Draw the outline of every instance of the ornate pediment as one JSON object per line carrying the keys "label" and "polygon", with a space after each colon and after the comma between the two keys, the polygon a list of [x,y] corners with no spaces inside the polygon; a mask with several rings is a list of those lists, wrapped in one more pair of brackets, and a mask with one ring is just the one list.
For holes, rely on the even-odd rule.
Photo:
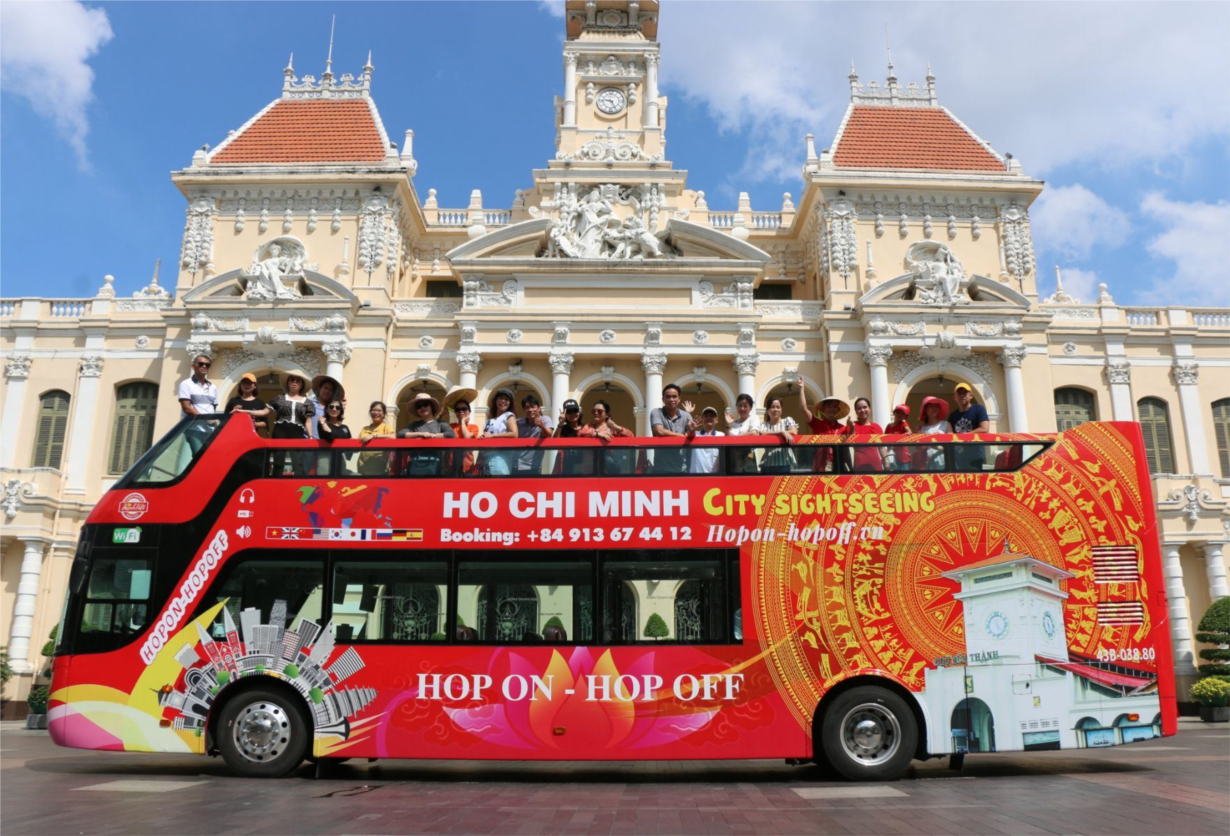
{"label": "ornate pediment", "polygon": [[[190,307],[213,302],[246,302],[250,305],[275,302],[284,304],[288,301],[312,302],[317,301],[338,301],[349,307],[358,307],[360,301],[349,289],[337,281],[311,269],[314,265],[296,266],[293,258],[282,253],[273,256],[265,244],[258,253],[265,249],[265,261],[256,261],[247,268],[228,271],[194,288],[183,296],[183,302]],[[277,287],[284,288],[279,294]],[[271,263],[276,259],[278,264]]]}

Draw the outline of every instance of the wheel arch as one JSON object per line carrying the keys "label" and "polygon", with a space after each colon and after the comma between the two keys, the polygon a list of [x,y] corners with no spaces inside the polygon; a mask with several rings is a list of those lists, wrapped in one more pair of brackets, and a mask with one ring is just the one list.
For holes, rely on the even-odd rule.
{"label": "wheel arch", "polygon": [[910,708],[918,727],[918,738],[914,758],[920,760],[929,759],[928,743],[929,716],[920,696],[891,674],[884,671],[871,670],[851,672],[825,692],[813,712],[812,727],[812,757],[823,759],[820,743],[822,724],[824,713],[836,697],[852,688],[871,685],[885,688],[901,697]]}
{"label": "wheel arch", "polygon": [[219,692],[210,709],[206,725],[206,754],[217,756],[216,729],[226,705],[243,694],[255,690],[266,690],[286,695],[288,700],[299,712],[307,730],[309,739],[308,752],[313,753],[315,733],[313,713],[306,697],[297,689],[283,680],[269,675],[245,676],[226,685]]}

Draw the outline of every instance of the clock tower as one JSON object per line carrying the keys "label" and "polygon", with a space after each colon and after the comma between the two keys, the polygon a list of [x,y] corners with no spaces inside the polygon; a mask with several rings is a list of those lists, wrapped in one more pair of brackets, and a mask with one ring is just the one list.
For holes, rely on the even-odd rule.
{"label": "clock tower", "polygon": [[566,7],[567,38],[564,47],[564,96],[556,99],[557,159],[575,164],[664,160],[665,98],[658,93],[660,46],[656,40],[659,3],[653,0],[568,0]]}

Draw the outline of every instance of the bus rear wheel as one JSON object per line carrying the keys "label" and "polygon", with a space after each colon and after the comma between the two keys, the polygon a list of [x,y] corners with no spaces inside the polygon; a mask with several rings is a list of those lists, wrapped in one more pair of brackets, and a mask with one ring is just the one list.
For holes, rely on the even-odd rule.
{"label": "bus rear wheel", "polygon": [[220,718],[219,748],[224,759],[231,769],[242,776],[276,778],[286,775],[302,763],[307,752],[309,740],[307,724],[297,706],[286,695],[266,690],[253,690],[237,696],[227,703]]}
{"label": "bus rear wheel", "polygon": [[918,739],[917,721],[905,700],[892,691],[878,686],[858,686],[836,696],[826,709],[821,721],[821,746],[825,757],[834,770],[847,779],[857,781],[893,781],[901,778],[913,758]]}

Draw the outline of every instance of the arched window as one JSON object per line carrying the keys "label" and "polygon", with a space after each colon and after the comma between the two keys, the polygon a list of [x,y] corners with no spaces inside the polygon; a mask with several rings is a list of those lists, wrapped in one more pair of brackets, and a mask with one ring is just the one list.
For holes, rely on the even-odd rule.
{"label": "arched window", "polygon": [[1093,395],[1085,390],[1072,387],[1066,387],[1055,390],[1054,395],[1056,422],[1058,430],[1062,432],[1087,422],[1096,420],[1096,409]]}
{"label": "arched window", "polygon": [[31,467],[42,467],[59,468],[62,458],[69,412],[70,397],[67,392],[56,390],[41,395],[36,440]]}
{"label": "arched window", "polygon": [[1149,472],[1154,474],[1163,473],[1175,473],[1167,405],[1165,401],[1155,398],[1144,398],[1136,404],[1143,435]]}
{"label": "arched window", "polygon": [[1219,461],[1222,477],[1230,480],[1230,397],[1214,402],[1212,406],[1214,429]]}
{"label": "arched window", "polygon": [[117,392],[117,405],[108,464],[108,474],[124,474],[152,444],[158,391],[158,386],[150,382],[140,381],[121,386]]}

